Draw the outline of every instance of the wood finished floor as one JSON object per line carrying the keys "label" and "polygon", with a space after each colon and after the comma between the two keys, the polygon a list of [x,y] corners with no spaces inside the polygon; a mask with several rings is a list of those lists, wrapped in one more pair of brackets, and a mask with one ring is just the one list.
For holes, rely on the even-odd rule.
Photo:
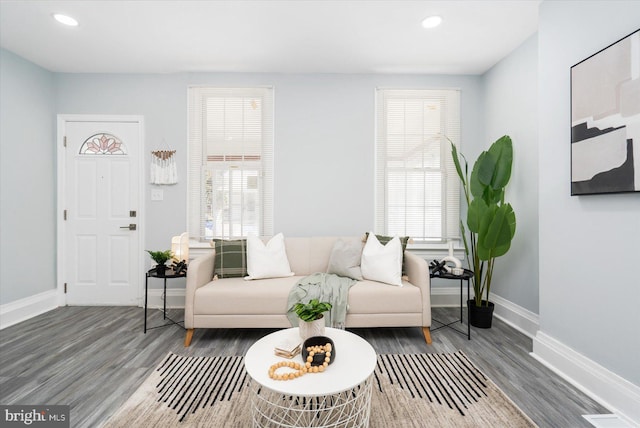
{"label": "wood finished floor", "polygon": [[[0,404],[67,404],[71,406],[71,427],[97,427],[108,418],[138,387],[168,352],[196,356],[243,355],[253,342],[273,330],[269,329],[224,329],[196,330],[191,347],[183,348],[184,330],[176,326],[153,329],[143,335],[143,309],[131,307],[63,307],[0,331]],[[447,328],[433,331],[433,345],[425,344],[420,328],[348,329],[368,340],[378,353],[417,353],[452,352],[460,349],[530,417],[541,427],[591,427],[580,415],[610,413],[528,355],[533,345],[531,339],[495,318],[493,327],[488,330],[472,328],[472,340]],[[433,318],[444,320],[455,317],[458,310],[451,308],[434,308]],[[150,326],[163,324],[161,311],[152,311],[148,320]],[[169,314],[175,319],[182,319],[182,310],[174,310]]]}

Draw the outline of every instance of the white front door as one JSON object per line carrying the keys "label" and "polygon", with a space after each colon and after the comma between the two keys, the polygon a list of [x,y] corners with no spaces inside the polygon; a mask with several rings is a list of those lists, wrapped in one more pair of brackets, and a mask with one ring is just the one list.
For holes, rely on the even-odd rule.
{"label": "white front door", "polygon": [[142,119],[121,120],[110,120],[106,117],[83,120],[81,116],[70,118],[62,116],[59,120],[59,134],[66,143],[63,153],[63,170],[58,172],[63,194],[60,207],[63,211],[62,228],[62,260],[59,265],[66,290],[66,305],[138,305],[140,296],[142,272],[140,255],[141,251],[140,215],[141,199],[140,181],[141,175],[140,160],[142,145]]}

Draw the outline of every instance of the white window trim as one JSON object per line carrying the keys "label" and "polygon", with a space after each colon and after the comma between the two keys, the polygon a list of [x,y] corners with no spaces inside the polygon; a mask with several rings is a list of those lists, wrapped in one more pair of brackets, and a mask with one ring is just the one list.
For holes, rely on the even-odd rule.
{"label": "white window trim", "polygon": [[[387,228],[386,156],[383,148],[387,138],[383,135],[384,127],[380,122],[386,120],[384,105],[385,94],[400,95],[404,92],[411,96],[417,96],[421,92],[433,91],[435,93],[450,93],[452,97],[446,96],[447,102],[454,112],[454,116],[448,118],[446,136],[440,153],[442,166],[449,177],[443,180],[442,190],[443,194],[442,211],[442,236],[437,239],[424,241],[414,239],[414,243],[408,245],[409,249],[419,254],[426,253],[441,254],[445,248],[448,249],[448,241],[456,241],[456,250],[461,247],[459,226],[460,218],[460,184],[448,147],[447,138],[460,147],[461,122],[460,103],[460,90],[455,88],[419,88],[400,89],[394,88],[376,88],[376,133],[375,172],[376,176],[375,187],[375,227],[376,233],[389,234]],[[449,205],[444,199],[447,195],[451,199]]]}
{"label": "white window trim", "polygon": [[190,241],[190,248],[201,248],[206,241],[202,235],[202,215],[201,200],[203,169],[203,131],[201,126],[192,126],[191,120],[192,113],[196,115],[194,122],[202,124],[202,108],[198,107],[206,96],[219,95],[224,92],[236,91],[241,93],[256,92],[263,92],[263,105],[267,107],[263,112],[263,130],[269,134],[262,150],[261,160],[262,166],[262,192],[260,200],[261,206],[260,235],[269,236],[273,234],[273,219],[274,145],[274,88],[270,86],[242,87],[217,87],[200,85],[200,86],[188,86],[188,159],[189,157],[187,187],[188,191],[187,212],[187,218]]}

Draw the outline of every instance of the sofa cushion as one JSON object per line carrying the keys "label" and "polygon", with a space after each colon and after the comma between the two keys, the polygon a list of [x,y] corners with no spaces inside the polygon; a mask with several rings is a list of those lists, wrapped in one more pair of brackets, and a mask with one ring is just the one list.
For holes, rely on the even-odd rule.
{"label": "sofa cushion", "polygon": [[363,279],[360,265],[363,247],[361,240],[355,238],[350,239],[338,239],[334,244],[329,260],[329,264],[327,269],[327,273],[334,274],[358,280]]}
{"label": "sofa cushion", "polygon": [[312,238],[292,237],[287,237],[285,240],[285,247],[291,270],[299,276],[304,276],[312,273],[310,264],[311,260],[310,251]]}
{"label": "sofa cushion", "polygon": [[247,266],[248,276],[244,278],[248,280],[256,279],[286,277],[295,275],[291,271],[285,248],[283,233],[279,233],[273,237],[265,244],[258,237],[250,236],[247,239]]}
{"label": "sofa cushion", "polygon": [[223,280],[213,281],[197,289],[195,293],[194,304],[194,315],[201,315],[214,314],[218,315],[241,314],[251,315],[272,314],[286,314],[288,297],[291,289],[301,277],[295,276],[291,277],[264,279],[252,281],[246,281],[241,278],[228,278]]}
{"label": "sofa cushion", "polygon": [[351,287],[348,300],[348,313],[369,314],[400,313],[422,313],[422,296],[419,288],[406,281],[403,282],[403,287],[398,287],[374,281],[365,280],[359,281]]}
{"label": "sofa cushion", "polygon": [[243,277],[247,275],[247,268],[246,239],[231,240],[213,239],[212,244],[215,249],[214,274],[220,279],[224,278]]}
{"label": "sofa cushion", "polygon": [[[194,315],[201,315],[286,315],[289,291],[303,276],[267,279],[251,281],[245,281],[241,278],[230,278],[211,282],[197,289],[194,301]],[[365,280],[358,282],[350,288],[348,302],[348,313],[357,313],[362,314],[422,312],[422,298],[419,288],[405,281],[402,288],[374,281]]]}
{"label": "sofa cushion", "polygon": [[385,245],[381,244],[375,234],[369,234],[362,253],[361,266],[363,278],[398,286],[402,286],[401,275],[402,277],[402,259],[401,244],[398,237],[393,238]]}

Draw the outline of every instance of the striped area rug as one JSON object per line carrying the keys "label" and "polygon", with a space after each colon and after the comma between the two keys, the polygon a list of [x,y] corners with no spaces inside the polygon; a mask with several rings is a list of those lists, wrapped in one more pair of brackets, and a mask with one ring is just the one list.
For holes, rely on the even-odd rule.
{"label": "striped area rug", "polygon": [[396,385],[401,389],[409,393],[412,398],[422,398],[458,411],[463,417],[471,405],[486,397],[487,378],[460,352],[455,354],[382,355],[378,356],[378,363],[375,375],[378,389],[381,393],[387,388],[386,384]]}
{"label": "striped area rug", "polygon": [[[476,368],[462,352],[448,354],[393,354],[379,355],[374,378],[370,423],[370,427],[535,427],[534,423],[480,371]],[[242,357],[189,357],[170,353],[152,374],[106,423],[104,427],[194,427],[198,426],[221,427],[251,427],[251,419],[249,378],[244,368]]]}

